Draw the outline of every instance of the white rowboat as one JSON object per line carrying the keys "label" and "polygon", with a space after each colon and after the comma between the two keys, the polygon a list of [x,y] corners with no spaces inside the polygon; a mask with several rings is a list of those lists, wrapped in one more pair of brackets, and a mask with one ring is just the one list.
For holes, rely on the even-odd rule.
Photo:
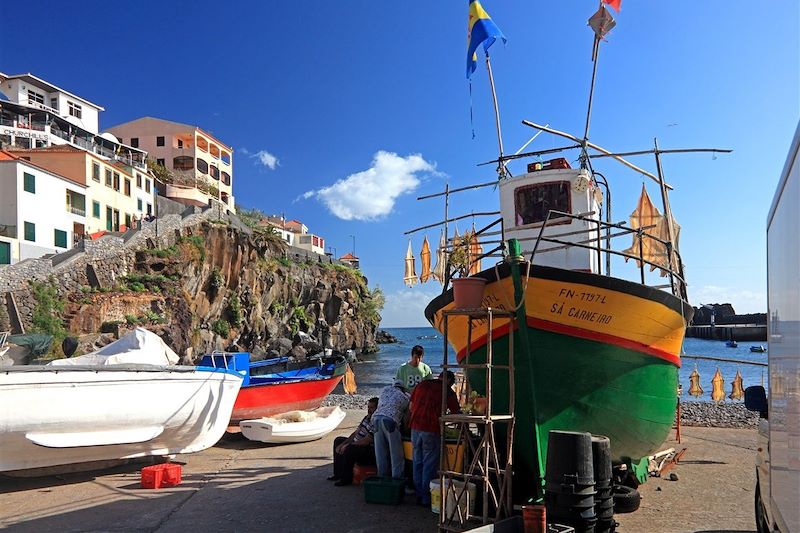
{"label": "white rowboat", "polygon": [[267,418],[254,419],[241,421],[239,425],[243,435],[250,440],[268,443],[293,443],[306,442],[322,438],[338,427],[347,414],[339,406],[330,406],[311,411],[293,411]]}

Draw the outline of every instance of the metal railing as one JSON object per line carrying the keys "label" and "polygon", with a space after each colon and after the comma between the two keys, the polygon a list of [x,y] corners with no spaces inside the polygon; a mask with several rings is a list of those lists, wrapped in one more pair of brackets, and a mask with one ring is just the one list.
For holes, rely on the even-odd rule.
{"label": "metal railing", "polygon": [[72,214],[79,216],[86,216],[86,212],[85,209],[77,208],[79,207],[70,206],[68,205],[66,210]]}
{"label": "metal railing", "polygon": [[[540,229],[539,235],[535,237],[518,239],[522,241],[536,240],[530,255],[530,262],[534,263],[537,254],[547,253],[572,247],[582,248],[596,251],[599,266],[603,253],[635,260],[638,264],[642,284],[646,285],[645,264],[652,270],[659,269],[670,278],[669,286],[675,295],[687,300],[686,283],[683,274],[683,264],[679,252],[673,248],[672,243],[649,234],[645,231],[655,226],[631,228],[619,223],[610,223],[580,215],[574,215],[560,211],[550,210]],[[546,236],[543,234],[549,224],[562,223],[565,218],[584,222],[596,227]],[[638,255],[611,248],[611,239],[625,236],[635,236],[638,244]],[[663,246],[666,263],[661,263],[645,259],[644,248],[645,238]],[[563,237],[597,232],[594,236],[578,241],[565,241]],[[541,242],[553,243],[559,246],[540,249]],[[619,230],[615,233],[600,234],[603,229]],[[603,246],[604,240],[608,245]],[[660,285],[656,288],[665,288]]]}

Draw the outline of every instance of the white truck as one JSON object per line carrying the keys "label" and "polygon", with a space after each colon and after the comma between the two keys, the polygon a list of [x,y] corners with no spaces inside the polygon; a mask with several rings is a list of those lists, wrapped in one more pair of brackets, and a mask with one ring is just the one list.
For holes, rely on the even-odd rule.
{"label": "white truck", "polygon": [[758,454],[756,461],[757,482],[755,492],[755,515],[758,532],[800,533],[800,156],[800,126],[799,124],[767,218],[767,261],[769,397],[768,401],[763,387],[748,387],[744,394],[747,408],[760,412]]}

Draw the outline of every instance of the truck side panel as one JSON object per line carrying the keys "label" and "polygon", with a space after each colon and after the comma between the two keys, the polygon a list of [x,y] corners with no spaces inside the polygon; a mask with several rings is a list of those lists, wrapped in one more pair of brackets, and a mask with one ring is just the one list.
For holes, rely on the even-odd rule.
{"label": "truck side panel", "polygon": [[770,503],[771,517],[782,531],[800,531],[800,161],[797,156],[800,145],[800,128],[799,126],[770,211],[767,226],[767,259],[769,326],[769,409]]}

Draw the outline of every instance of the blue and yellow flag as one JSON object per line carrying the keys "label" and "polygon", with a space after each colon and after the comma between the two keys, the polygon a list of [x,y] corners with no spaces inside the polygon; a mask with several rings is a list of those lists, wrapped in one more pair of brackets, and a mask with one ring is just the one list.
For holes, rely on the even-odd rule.
{"label": "blue and yellow flag", "polygon": [[490,48],[498,38],[502,39],[504,43],[507,41],[503,34],[487,13],[478,0],[470,0],[469,7],[468,32],[467,77],[469,78],[476,69],[477,56],[476,51],[482,43],[485,52]]}

